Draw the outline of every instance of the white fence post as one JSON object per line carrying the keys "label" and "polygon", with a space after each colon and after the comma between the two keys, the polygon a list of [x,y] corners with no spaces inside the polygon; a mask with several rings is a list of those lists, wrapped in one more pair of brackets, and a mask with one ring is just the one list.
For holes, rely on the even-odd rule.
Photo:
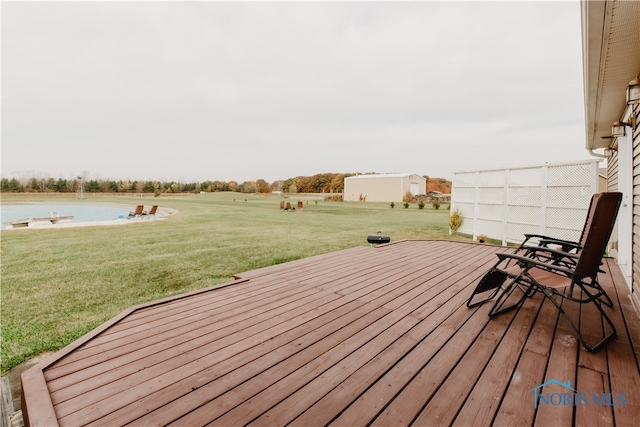
{"label": "white fence post", "polygon": [[502,234],[501,238],[503,247],[507,245],[508,229],[508,209],[509,199],[510,177],[510,170],[505,168],[504,175],[504,180],[503,203],[502,209],[503,215],[503,219]]}
{"label": "white fence post", "polygon": [[548,170],[548,166],[543,166],[541,169],[541,210],[540,229],[539,234],[547,235],[547,217],[548,195],[548,181],[549,177]]}

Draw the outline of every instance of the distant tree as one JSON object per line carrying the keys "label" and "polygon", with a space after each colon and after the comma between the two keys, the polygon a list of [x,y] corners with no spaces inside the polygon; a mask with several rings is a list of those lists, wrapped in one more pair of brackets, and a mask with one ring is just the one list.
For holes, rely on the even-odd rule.
{"label": "distant tree", "polygon": [[68,183],[66,179],[59,178],[55,183],[52,189],[57,192],[66,192]]}
{"label": "distant tree", "polygon": [[130,181],[126,180],[122,181],[120,181],[118,186],[119,188],[119,192],[121,192],[125,193],[131,190],[132,186],[132,184]]}
{"label": "distant tree", "polygon": [[13,178],[9,181],[9,190],[12,192],[19,192],[23,191],[23,187],[22,186],[17,179]]}
{"label": "distant tree", "polygon": [[110,193],[114,193],[119,191],[119,186],[117,182],[113,180],[109,180],[102,183],[101,187],[101,191],[104,192]]}
{"label": "distant tree", "polygon": [[95,193],[100,192],[100,185],[98,181],[96,180],[90,180],[86,182],[85,187],[85,191],[89,192],[90,193]]}
{"label": "distant tree", "polygon": [[181,184],[179,192],[199,192],[199,190],[197,188],[197,184],[195,183],[187,183],[182,185]]}
{"label": "distant tree", "polygon": [[244,181],[239,188],[239,191],[245,193],[256,193],[257,190],[256,183],[252,181]]}
{"label": "distant tree", "polygon": [[430,178],[426,184],[426,191],[438,191],[445,194],[450,194],[452,185],[451,181],[441,178]]}
{"label": "distant tree", "polygon": [[256,188],[258,193],[269,193],[271,192],[271,188],[269,184],[263,179],[258,179],[255,183]]}
{"label": "distant tree", "polygon": [[145,181],[143,185],[143,187],[142,192],[147,193],[153,193],[154,191],[154,182],[152,181]]}
{"label": "distant tree", "polygon": [[4,192],[21,192],[23,188],[22,186],[17,179],[13,178],[10,179],[6,178],[2,178],[1,183],[1,190]]}
{"label": "distant tree", "polygon": [[335,174],[331,180],[329,184],[329,191],[332,192],[342,192],[344,185],[345,174]]}
{"label": "distant tree", "polygon": [[28,191],[39,191],[39,182],[37,178],[33,177],[28,180],[28,184],[25,186],[25,190]]}

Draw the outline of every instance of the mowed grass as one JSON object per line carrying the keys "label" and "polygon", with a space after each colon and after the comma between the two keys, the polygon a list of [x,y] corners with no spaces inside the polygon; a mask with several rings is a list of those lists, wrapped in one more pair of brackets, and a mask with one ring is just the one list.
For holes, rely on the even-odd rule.
{"label": "mowed grass", "polygon": [[58,350],[129,307],[138,304],[228,282],[234,274],[258,268],[351,247],[367,245],[366,236],[381,231],[395,241],[405,239],[449,239],[447,221],[449,213],[445,206],[435,211],[429,204],[422,211],[414,204],[407,210],[398,202],[393,210],[385,203],[355,203],[329,202],[316,197],[302,195],[285,199],[296,206],[299,200],[304,202],[303,210],[285,211],[279,209],[280,197],[222,193],[212,193],[187,196],[154,198],[89,196],[85,201],[70,197],[34,196],[3,196],[2,203],[26,202],[113,203],[132,209],[143,202],[147,208],[154,204],[180,211],[166,220],[137,220],[131,225],[31,230],[6,230],[1,232],[1,271],[2,373],[42,352]]}

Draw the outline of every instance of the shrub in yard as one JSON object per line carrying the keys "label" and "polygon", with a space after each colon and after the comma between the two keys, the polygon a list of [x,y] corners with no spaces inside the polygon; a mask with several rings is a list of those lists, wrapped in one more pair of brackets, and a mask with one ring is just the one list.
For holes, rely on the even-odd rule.
{"label": "shrub in yard", "polygon": [[437,210],[439,209],[441,205],[439,200],[437,198],[432,201],[432,205],[435,210]]}
{"label": "shrub in yard", "polygon": [[395,205],[395,203],[393,202],[391,202],[390,205],[391,208],[393,209]]}
{"label": "shrub in yard", "polygon": [[404,207],[405,209],[409,207],[410,203],[409,205],[409,202],[404,202]]}
{"label": "shrub in yard", "polygon": [[453,234],[457,234],[458,229],[460,228],[463,222],[463,216],[459,209],[455,209],[450,215],[449,220],[449,227],[451,231]]}
{"label": "shrub in yard", "polygon": [[424,201],[420,200],[419,205],[418,203],[418,208],[421,209],[422,209],[426,206],[425,205]]}

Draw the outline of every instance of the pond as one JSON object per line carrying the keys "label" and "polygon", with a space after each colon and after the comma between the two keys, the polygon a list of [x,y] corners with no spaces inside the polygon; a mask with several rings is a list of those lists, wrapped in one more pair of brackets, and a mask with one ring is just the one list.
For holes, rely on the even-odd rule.
{"label": "pond", "polygon": [[121,218],[126,217],[131,210],[126,207],[119,207],[100,205],[48,204],[22,204],[18,205],[0,205],[0,217],[3,229],[8,227],[4,223],[29,218],[45,218],[53,216],[73,216],[72,222],[82,222],[109,221]]}

